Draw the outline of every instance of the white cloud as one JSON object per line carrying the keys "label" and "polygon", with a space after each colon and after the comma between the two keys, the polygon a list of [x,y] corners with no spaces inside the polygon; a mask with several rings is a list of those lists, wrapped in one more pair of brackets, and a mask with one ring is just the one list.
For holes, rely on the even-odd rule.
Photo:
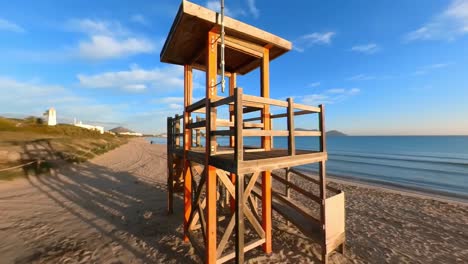
{"label": "white cloud", "polygon": [[429,73],[435,70],[445,68],[451,65],[453,63],[446,62],[444,63],[437,63],[428,65],[421,67],[412,74],[415,75],[424,75]]}
{"label": "white cloud", "polygon": [[296,51],[303,52],[305,49],[314,45],[327,45],[331,44],[332,40],[332,38],[337,34],[334,32],[329,31],[331,32],[327,32],[321,33],[316,32],[309,34],[304,35],[298,38],[299,39],[294,42],[294,48]]}
{"label": "white cloud", "polygon": [[255,0],[247,0],[248,8],[250,13],[256,18],[260,17],[259,16],[259,12],[260,13],[257,7],[256,6]]}
{"label": "white cloud", "polygon": [[330,89],[326,91],[329,93],[336,94],[340,94],[345,93],[346,90],[342,88],[333,88],[335,89]]}
{"label": "white cloud", "polygon": [[56,85],[44,84],[37,81],[21,81],[6,77],[0,75],[0,90],[5,92],[0,98],[0,113],[19,116],[41,116],[44,111],[50,107],[55,107],[58,112],[58,116],[59,120],[66,120],[71,121],[75,117],[83,120],[87,120],[104,122],[117,120],[118,115],[115,111],[113,106],[96,102],[92,99],[79,96],[62,86]]}
{"label": "white cloud", "polygon": [[141,14],[135,14],[131,16],[130,20],[133,22],[143,25],[147,26],[148,24],[149,26],[149,23],[147,19]]}
{"label": "white cloud", "polygon": [[71,19],[66,24],[66,29],[75,32],[80,32],[86,34],[89,38],[79,42],[77,49],[78,56],[86,59],[95,60],[113,59],[130,56],[143,53],[151,53],[156,50],[156,45],[151,41],[135,34],[126,28],[122,26],[119,22],[113,21],[95,20],[87,18],[83,19]]}
{"label": "white cloud", "polygon": [[381,49],[377,44],[373,43],[368,43],[370,44],[359,45],[353,46],[351,49],[351,51],[353,51],[366,54],[374,54],[380,51]]}
{"label": "white cloud", "polygon": [[404,38],[405,41],[428,40],[446,40],[450,41],[468,33],[468,0],[454,0],[443,12],[437,15],[424,25],[417,29],[406,34]]}
{"label": "white cloud", "polygon": [[65,27],[66,30],[74,32],[79,32],[84,33],[88,35],[98,35],[115,36],[119,35],[121,36],[128,35],[129,31],[125,28],[118,22],[85,18],[83,19],[71,19],[66,22]]}
{"label": "white cloud", "polygon": [[184,102],[184,97],[165,97],[163,98],[159,98],[153,101],[160,103],[168,103],[179,104],[183,104]]}
{"label": "white cloud", "polygon": [[321,83],[319,82],[312,82],[314,83],[310,83],[306,86],[311,87],[317,87],[321,85]]}
{"label": "white cloud", "polygon": [[0,31],[9,31],[19,33],[23,33],[26,31],[22,27],[12,22],[5,19],[0,18]]}
{"label": "white cloud", "polygon": [[152,42],[144,39],[132,38],[128,38],[120,40],[109,36],[99,35],[93,35],[89,41],[80,42],[79,47],[79,55],[87,59],[90,59],[94,60],[116,58],[122,57],[129,56],[141,53],[150,53],[154,51],[155,47]]}
{"label": "white cloud", "polygon": [[329,89],[321,93],[304,95],[295,97],[302,103],[311,105],[326,104],[332,104],[340,102],[346,99],[359,93],[361,89],[355,88],[348,89],[342,88],[332,88],[334,89]]}
{"label": "white cloud", "polygon": [[137,66],[133,66],[129,71],[106,72],[94,75],[90,75],[80,74],[76,76],[83,87],[94,88],[113,88],[128,91],[141,91],[147,88],[155,89],[161,91],[170,91],[178,88],[181,89],[184,85],[182,68],[178,66],[169,66],[161,68],[157,68],[148,70],[138,68]]}
{"label": "white cloud", "polygon": [[168,105],[169,107],[169,109],[178,110],[179,110],[183,109],[183,105],[179,104],[172,103]]}
{"label": "white cloud", "polygon": [[373,80],[377,78],[375,76],[371,76],[363,74],[357,74],[359,75],[352,76],[346,79],[346,80],[353,81],[362,81]]}

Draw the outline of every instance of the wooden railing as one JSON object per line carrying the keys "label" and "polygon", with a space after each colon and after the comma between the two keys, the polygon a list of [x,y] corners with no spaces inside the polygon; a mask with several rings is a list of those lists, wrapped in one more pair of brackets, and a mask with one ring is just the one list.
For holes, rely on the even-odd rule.
{"label": "wooden railing", "polygon": [[[263,137],[288,136],[288,155],[296,155],[296,150],[295,137],[312,136],[323,137],[323,130],[309,131],[295,131],[294,117],[309,114],[318,114],[323,115],[323,106],[317,107],[294,103],[293,98],[289,98],[285,101],[243,94],[242,88],[236,88],[233,96],[221,97],[218,96],[207,101],[206,98],[200,100],[186,107],[186,112],[191,113],[207,113],[206,109],[210,109],[228,105],[234,108],[234,114],[231,120],[217,119],[215,125],[211,124],[207,124],[207,120],[197,117],[195,122],[190,121],[185,128],[196,130],[196,136],[195,145],[200,146],[201,130],[211,127],[216,128],[210,131],[210,139],[215,141],[217,136],[229,136],[234,138],[235,142],[233,151],[235,154],[235,160],[243,161],[244,146],[243,141],[243,137]],[[264,124],[254,121],[263,121],[262,117],[247,118],[243,118],[244,114],[264,109],[267,106],[274,106],[286,109],[284,113],[270,115],[270,119],[287,118],[287,130],[264,130]],[[176,115],[172,120],[173,124],[170,125],[174,128],[168,134],[168,138],[173,138],[173,147],[180,147],[180,136],[182,136],[179,121],[183,116]],[[217,151],[212,151],[211,155],[217,154]]]}

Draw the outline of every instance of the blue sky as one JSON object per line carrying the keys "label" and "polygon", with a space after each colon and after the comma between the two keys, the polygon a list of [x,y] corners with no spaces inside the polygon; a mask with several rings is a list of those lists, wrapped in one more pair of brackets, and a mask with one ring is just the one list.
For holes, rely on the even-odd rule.
{"label": "blue sky", "polygon": [[[280,100],[293,96],[296,102],[311,104],[326,103],[328,129],[337,129],[353,135],[468,134],[468,0],[357,1],[290,1],[287,5],[265,0],[226,1],[229,15],[289,40],[293,42],[294,49],[271,63],[271,96]],[[70,123],[75,117],[88,123],[103,124],[107,129],[121,124],[137,131],[150,133],[165,132],[165,117],[181,112],[183,85],[182,67],[159,63],[159,54],[178,8],[180,1],[20,1],[0,2],[0,102],[0,114],[12,116],[39,115],[50,106],[56,107],[60,120]],[[248,94],[259,94],[258,71],[239,77],[239,84]],[[195,75],[195,97],[200,98],[203,94],[203,74],[198,71]],[[216,10],[219,6],[218,1],[193,1]],[[307,128],[310,122],[299,118],[295,125]]]}

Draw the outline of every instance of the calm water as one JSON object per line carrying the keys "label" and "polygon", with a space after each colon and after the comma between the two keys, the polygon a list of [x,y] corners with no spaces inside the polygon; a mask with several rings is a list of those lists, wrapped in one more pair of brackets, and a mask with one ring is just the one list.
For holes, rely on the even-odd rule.
{"label": "calm water", "polygon": [[[395,186],[416,190],[425,191],[468,199],[468,136],[351,136],[349,137],[327,137],[327,146],[329,157],[327,164],[327,170],[328,174],[350,179]],[[302,149],[317,150],[318,146],[318,138],[296,137],[296,147]],[[275,148],[287,148],[287,137],[274,137],[274,144]],[[256,138],[244,138],[244,145],[259,145],[260,140]],[[303,170],[317,171],[317,164],[301,166]],[[227,145],[227,138],[223,138],[218,141],[222,145]],[[166,139],[152,139],[159,143],[166,144]]]}

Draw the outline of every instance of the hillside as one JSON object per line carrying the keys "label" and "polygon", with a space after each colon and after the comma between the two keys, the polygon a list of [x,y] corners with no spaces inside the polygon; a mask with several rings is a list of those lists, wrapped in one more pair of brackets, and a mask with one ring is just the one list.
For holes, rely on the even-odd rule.
{"label": "hillside", "polygon": [[348,136],[348,135],[342,132],[335,130],[331,130],[327,132],[327,136]]}
{"label": "hillside", "polygon": [[61,161],[77,162],[81,162],[110,150],[118,146],[127,142],[126,138],[120,137],[105,133],[101,134],[98,132],[66,124],[59,124],[56,126],[49,126],[42,124],[40,119],[32,117],[24,119],[12,119],[0,117],[0,179],[10,178],[16,176],[26,173],[26,169],[21,168],[11,171],[2,172],[2,169],[8,168],[38,160],[42,160],[41,167],[49,167]]}
{"label": "hillside", "polygon": [[109,130],[110,131],[117,134],[120,133],[135,133],[135,132],[129,129],[128,129],[120,126]]}
{"label": "hillside", "polygon": [[[329,130],[331,131],[327,131],[326,134],[328,136],[346,136],[348,135],[344,133],[337,130]],[[299,128],[294,129],[297,131],[317,131],[317,129],[311,129]]]}

